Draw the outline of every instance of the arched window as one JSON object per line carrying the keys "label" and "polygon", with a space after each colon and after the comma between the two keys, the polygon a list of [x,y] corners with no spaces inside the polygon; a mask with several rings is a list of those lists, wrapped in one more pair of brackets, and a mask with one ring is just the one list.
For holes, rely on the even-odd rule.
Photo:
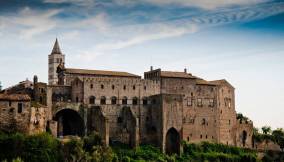
{"label": "arched window", "polygon": [[106,97],[104,96],[102,96],[100,102],[101,105],[105,105],[106,103]]}
{"label": "arched window", "polygon": [[202,125],[205,125],[206,123],[206,119],[204,117],[202,120]]}
{"label": "arched window", "polygon": [[148,101],[146,97],[144,97],[143,100],[143,105],[147,105],[148,103]]}
{"label": "arched window", "polygon": [[122,100],[122,104],[125,105],[127,105],[127,97],[125,95]]}
{"label": "arched window", "polygon": [[114,95],[111,99],[111,104],[113,105],[117,104],[117,99]]}
{"label": "arched window", "polygon": [[89,100],[89,104],[95,104],[95,97],[94,96],[90,96]]}
{"label": "arched window", "polygon": [[133,103],[133,105],[137,105],[138,103],[138,98],[137,97],[133,97],[132,105]]}

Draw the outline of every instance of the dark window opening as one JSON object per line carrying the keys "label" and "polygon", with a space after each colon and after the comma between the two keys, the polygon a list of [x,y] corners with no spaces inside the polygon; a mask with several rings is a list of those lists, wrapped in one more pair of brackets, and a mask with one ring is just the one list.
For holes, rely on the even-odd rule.
{"label": "dark window opening", "polygon": [[102,96],[100,102],[101,105],[105,105],[106,103],[106,97]]}
{"label": "dark window opening", "polygon": [[124,84],[123,89],[126,90],[126,85],[125,86]]}
{"label": "dark window opening", "polygon": [[115,86],[113,84],[112,87],[113,91],[115,88]]}
{"label": "dark window opening", "polygon": [[127,97],[123,97],[122,102],[123,105],[127,105]]}
{"label": "dark window opening", "polygon": [[202,120],[202,125],[205,125],[206,123],[206,119],[204,117]]}
{"label": "dark window opening", "polygon": [[201,140],[202,139],[202,135],[200,135]]}
{"label": "dark window opening", "polygon": [[93,84],[92,85],[91,83],[90,88],[93,89]]}
{"label": "dark window opening", "polygon": [[136,88],[134,84],[133,86],[133,90],[137,89]]}
{"label": "dark window opening", "polygon": [[104,89],[104,85],[101,85],[101,89]]}
{"label": "dark window opening", "polygon": [[93,96],[92,95],[89,99],[89,104],[95,104],[95,97]]}
{"label": "dark window opening", "polygon": [[77,96],[76,98],[76,103],[80,102],[79,101],[79,98]]}
{"label": "dark window opening", "polygon": [[148,103],[147,98],[143,98],[143,105],[147,105],[148,104],[147,101]]}
{"label": "dark window opening", "polygon": [[18,103],[18,113],[22,113],[23,109],[23,104],[22,103]]}
{"label": "dark window opening", "polygon": [[9,106],[13,105],[12,104],[11,100],[10,102],[9,100]]}
{"label": "dark window opening", "polygon": [[14,112],[14,108],[10,108],[9,111],[10,113]]}
{"label": "dark window opening", "polygon": [[207,134],[205,138],[207,139],[208,138]]}
{"label": "dark window opening", "polygon": [[146,86],[144,86],[144,90],[146,90]]}
{"label": "dark window opening", "polygon": [[133,99],[133,105],[137,105],[138,103],[138,99],[139,98],[135,97]]}
{"label": "dark window opening", "polygon": [[111,104],[114,105],[117,103],[117,99],[114,95],[111,99]]}

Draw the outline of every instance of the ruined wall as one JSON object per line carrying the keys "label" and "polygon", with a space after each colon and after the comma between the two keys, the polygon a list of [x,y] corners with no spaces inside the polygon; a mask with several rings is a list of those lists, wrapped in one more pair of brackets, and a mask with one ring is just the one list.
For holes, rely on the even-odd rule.
{"label": "ruined wall", "polygon": [[235,128],[233,129],[235,137],[234,135],[234,139],[235,141],[234,145],[239,147],[252,148],[253,146],[252,138],[253,134],[253,125],[252,121],[247,121],[237,120]]}
{"label": "ruined wall", "polygon": [[[29,122],[30,116],[30,102],[14,101],[0,101],[0,129],[4,130],[5,131],[17,131],[25,133],[29,132],[28,131]],[[18,104],[22,104],[22,107],[20,111],[19,108]]]}
{"label": "ruined wall", "polygon": [[101,110],[101,108],[97,106],[93,106],[95,107],[91,107],[88,111],[88,122],[87,120],[88,133],[96,132],[102,137],[102,141],[107,147],[109,144],[109,122],[107,118]]}

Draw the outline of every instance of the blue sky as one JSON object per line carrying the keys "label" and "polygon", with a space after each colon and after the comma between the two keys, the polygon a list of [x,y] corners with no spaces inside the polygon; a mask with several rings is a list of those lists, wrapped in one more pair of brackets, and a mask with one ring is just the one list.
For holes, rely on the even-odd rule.
{"label": "blue sky", "polygon": [[100,0],[10,0],[0,2],[0,80],[5,88],[27,78],[31,79],[34,74],[38,75],[41,81],[47,82],[47,57],[51,50],[56,37],[58,37],[62,51],[66,54],[66,66],[77,68],[100,69],[128,71],[133,73],[142,75],[152,65],[156,68],[161,68],[165,70],[181,71],[186,67],[192,74],[211,80],[226,78],[236,89],[236,109],[251,118],[257,126],[270,125],[274,128],[284,127],[284,78],[283,74],[284,66],[284,1],[256,0],[237,0],[231,1],[217,0]]}

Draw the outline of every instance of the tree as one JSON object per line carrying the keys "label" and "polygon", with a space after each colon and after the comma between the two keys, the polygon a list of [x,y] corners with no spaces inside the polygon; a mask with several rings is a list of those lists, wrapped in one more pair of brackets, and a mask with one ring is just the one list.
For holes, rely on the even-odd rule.
{"label": "tree", "polygon": [[282,128],[279,128],[277,129],[273,131],[272,130],[272,135],[274,140],[280,147],[283,152],[284,146],[284,132]]}
{"label": "tree", "polygon": [[264,134],[266,135],[271,133],[271,127],[269,126],[264,126],[261,128],[263,133]]}

